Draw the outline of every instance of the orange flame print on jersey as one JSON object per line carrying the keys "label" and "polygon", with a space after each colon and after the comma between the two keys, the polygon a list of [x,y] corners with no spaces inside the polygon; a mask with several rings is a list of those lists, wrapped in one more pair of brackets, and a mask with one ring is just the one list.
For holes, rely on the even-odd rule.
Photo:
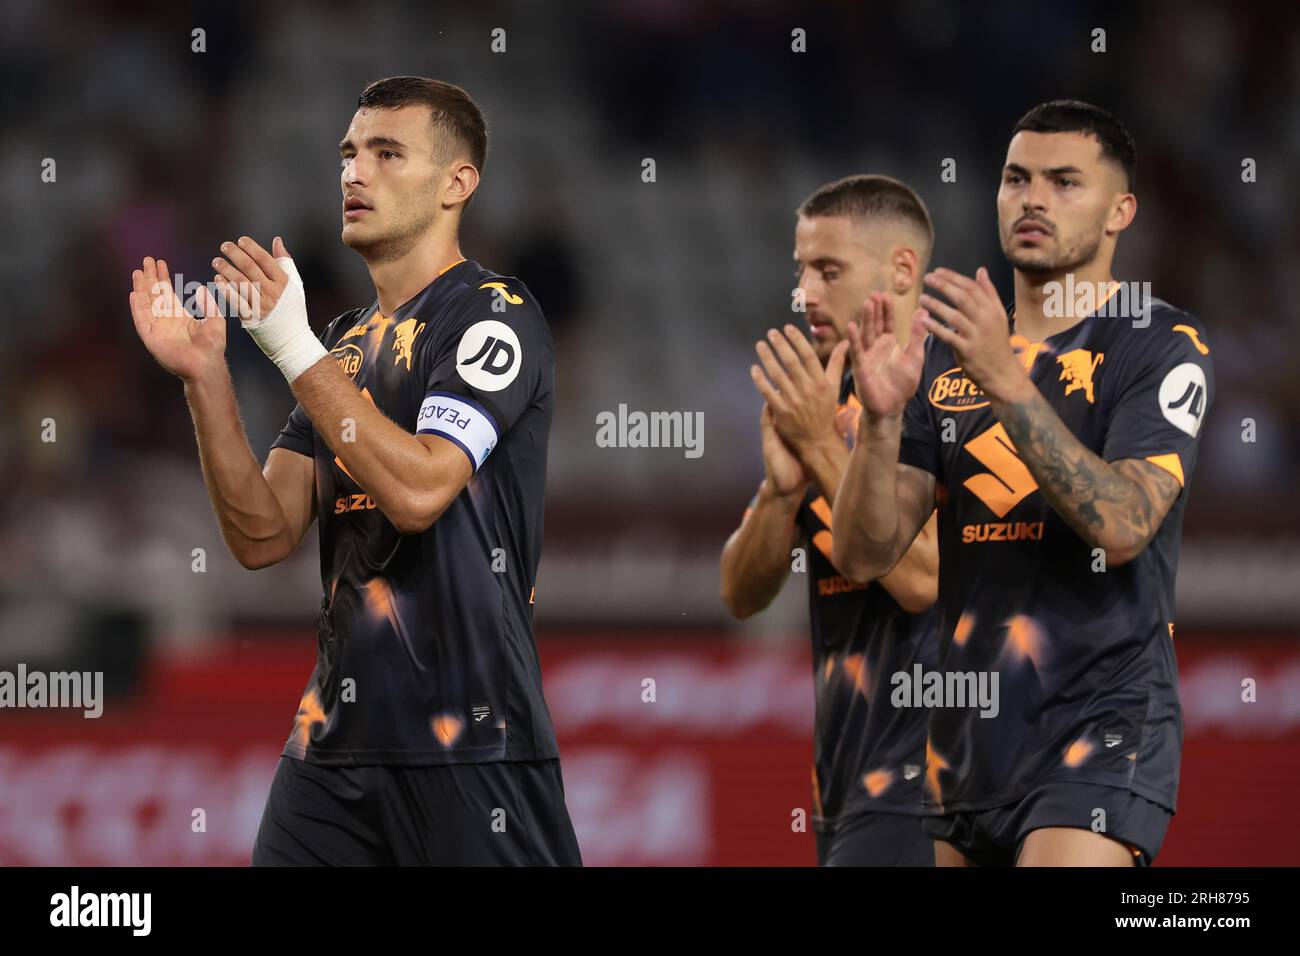
{"label": "orange flame print on jersey", "polygon": [[325,716],[316,688],[311,688],[301,699],[298,711],[295,717],[293,737],[295,743],[305,749],[310,741],[311,727],[316,724],[324,724]]}
{"label": "orange flame print on jersey", "polygon": [[930,739],[927,735],[926,750],[926,762],[925,787],[936,803],[941,803],[941,791],[938,778],[939,771],[949,769],[949,764],[933,748]]}
{"label": "orange flame print on jersey", "polygon": [[969,638],[974,622],[974,616],[969,613],[963,613],[960,617],[954,630],[952,641],[959,647],[963,647]]}
{"label": "orange flame print on jersey", "polygon": [[1095,746],[1084,738],[1080,738],[1069,745],[1063,759],[1063,764],[1068,767],[1075,768],[1081,765],[1095,750]]}
{"label": "orange flame print on jersey", "polygon": [[878,797],[885,792],[894,781],[894,773],[886,769],[879,769],[865,774],[863,778],[863,786],[871,797]]}
{"label": "orange flame print on jersey", "polygon": [[445,747],[451,748],[459,737],[464,727],[463,721],[453,715],[445,714],[432,718],[432,731],[436,739]]}
{"label": "orange flame print on jersey", "polygon": [[863,654],[853,654],[843,657],[842,667],[845,677],[853,686],[856,691],[866,695],[869,682],[869,674]]}
{"label": "orange flame print on jersey", "polygon": [[391,623],[396,624],[396,612],[391,588],[383,578],[376,577],[371,579],[364,585],[363,594],[365,601],[365,607],[368,613],[377,618],[387,619]]}
{"label": "orange flame print on jersey", "polygon": [[1034,619],[1025,615],[1018,615],[1007,621],[1007,631],[1006,648],[1017,661],[1030,660],[1036,668],[1041,666],[1046,637],[1042,629]]}

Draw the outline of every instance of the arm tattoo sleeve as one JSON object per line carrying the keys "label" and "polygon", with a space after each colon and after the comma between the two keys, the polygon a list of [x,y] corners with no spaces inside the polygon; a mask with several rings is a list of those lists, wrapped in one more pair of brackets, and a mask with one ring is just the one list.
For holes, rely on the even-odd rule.
{"label": "arm tattoo sleeve", "polygon": [[1181,488],[1175,478],[1163,469],[1146,461],[1132,459],[1109,463],[1083,446],[1036,390],[1026,402],[995,403],[995,410],[1015,448],[1051,506],[1088,543],[1114,552],[1138,554],[1151,541]]}

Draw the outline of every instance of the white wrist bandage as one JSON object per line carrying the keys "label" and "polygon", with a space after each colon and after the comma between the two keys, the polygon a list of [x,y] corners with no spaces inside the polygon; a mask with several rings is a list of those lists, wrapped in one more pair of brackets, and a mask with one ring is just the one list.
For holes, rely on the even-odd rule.
{"label": "white wrist bandage", "polygon": [[242,324],[262,350],[277,366],[290,384],[299,376],[328,353],[311,329],[306,311],[304,286],[292,259],[286,256],[275,259],[288,277],[288,285],[269,314],[258,320],[240,320]]}

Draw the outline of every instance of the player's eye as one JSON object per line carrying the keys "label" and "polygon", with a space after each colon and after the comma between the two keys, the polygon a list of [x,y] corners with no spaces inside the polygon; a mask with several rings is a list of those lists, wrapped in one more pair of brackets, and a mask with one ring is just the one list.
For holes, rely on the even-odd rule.
{"label": "player's eye", "polygon": [[1007,173],[1005,179],[1006,183],[1014,184],[1019,183],[1021,179],[1020,175],[1016,173]]}
{"label": "player's eye", "polygon": [[839,274],[837,270],[822,270],[822,276],[824,281],[829,282],[835,281],[838,278]]}
{"label": "player's eye", "polygon": [[346,168],[349,163],[351,162],[352,158],[351,156],[342,156],[340,162],[341,168]]}
{"label": "player's eye", "polygon": [[397,154],[390,150],[382,150],[380,153],[381,158],[397,158]]}
{"label": "player's eye", "polygon": [[1078,185],[1077,180],[1072,179],[1064,177],[1058,180],[1059,185],[1064,186],[1073,186]]}

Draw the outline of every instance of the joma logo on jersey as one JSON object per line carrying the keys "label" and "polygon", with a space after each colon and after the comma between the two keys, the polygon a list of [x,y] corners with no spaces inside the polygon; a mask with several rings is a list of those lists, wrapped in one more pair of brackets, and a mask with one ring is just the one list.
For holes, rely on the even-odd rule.
{"label": "joma logo on jersey", "polygon": [[501,282],[486,282],[479,286],[479,290],[488,289],[494,290],[500,298],[512,305],[519,305],[523,303],[522,297],[513,294],[508,291],[505,283]]}
{"label": "joma logo on jersey", "polygon": [[1197,350],[1201,355],[1205,355],[1209,353],[1210,349],[1200,340],[1198,331],[1194,327],[1183,324],[1177,324],[1172,327],[1172,331],[1182,332],[1188,336]]}
{"label": "joma logo on jersey", "polygon": [[960,367],[955,367],[936,377],[929,391],[929,399],[934,406],[946,410],[963,411],[987,406],[989,402],[984,392],[969,379]]}
{"label": "joma logo on jersey", "polygon": [[362,366],[364,357],[362,351],[355,345],[351,344],[334,348],[330,353],[336,360],[340,368],[349,379],[354,379]]}
{"label": "joma logo on jersey", "polygon": [[1063,368],[1058,380],[1068,382],[1064,394],[1067,396],[1076,391],[1083,390],[1086,399],[1091,405],[1094,401],[1093,378],[1096,368],[1104,359],[1104,353],[1093,354],[1081,348],[1059,355],[1057,360]]}

